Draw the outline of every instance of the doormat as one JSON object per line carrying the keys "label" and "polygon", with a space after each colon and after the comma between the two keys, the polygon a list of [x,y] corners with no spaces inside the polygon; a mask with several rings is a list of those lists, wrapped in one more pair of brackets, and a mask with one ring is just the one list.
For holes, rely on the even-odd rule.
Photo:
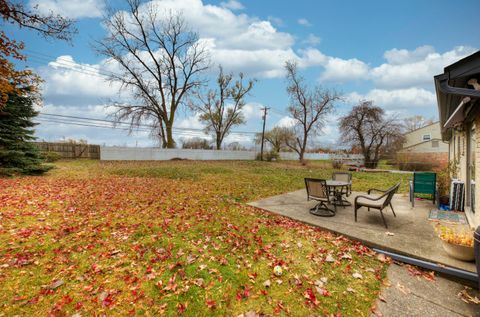
{"label": "doormat", "polygon": [[435,209],[437,210],[432,210],[430,211],[428,219],[434,221],[443,221],[461,224],[467,224],[467,221],[464,213],[462,212],[447,211],[441,210],[439,210]]}

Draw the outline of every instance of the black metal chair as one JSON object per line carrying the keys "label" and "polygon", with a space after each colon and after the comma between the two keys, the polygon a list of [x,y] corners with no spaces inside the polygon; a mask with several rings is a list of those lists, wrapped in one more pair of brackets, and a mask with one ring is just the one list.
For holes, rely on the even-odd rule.
{"label": "black metal chair", "polygon": [[362,207],[367,207],[369,211],[371,209],[375,209],[379,210],[383,221],[386,228],[388,228],[383,212],[383,209],[389,205],[393,213],[394,217],[396,217],[395,212],[391,203],[394,195],[398,190],[400,183],[398,183],[386,190],[374,189],[369,189],[367,193],[370,195],[372,191],[377,191],[383,193],[382,195],[378,196],[374,196],[360,195],[355,198],[354,205],[355,222],[357,222],[357,210]]}
{"label": "black metal chair", "polygon": [[352,185],[352,174],[347,172],[333,172],[332,175],[332,180],[345,182],[349,184],[340,190],[348,197],[351,194],[352,190],[351,191]]}
{"label": "black metal chair", "polygon": [[[307,194],[307,200],[313,200],[318,201],[318,204],[314,207],[310,209],[310,213],[320,216],[334,216],[336,213],[336,206],[332,201],[328,187],[326,184],[326,180],[323,179],[305,178],[305,182]],[[330,204],[334,206],[334,210],[328,208],[327,204]]]}

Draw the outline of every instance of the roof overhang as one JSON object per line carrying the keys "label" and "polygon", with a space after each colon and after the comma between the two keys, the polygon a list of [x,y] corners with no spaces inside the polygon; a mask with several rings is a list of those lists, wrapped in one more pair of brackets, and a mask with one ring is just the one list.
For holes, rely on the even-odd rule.
{"label": "roof overhang", "polygon": [[451,129],[466,121],[473,120],[473,115],[477,113],[479,105],[477,100],[480,100],[480,90],[472,89],[467,87],[468,80],[475,77],[480,78],[480,51],[479,51],[449,66],[445,67],[444,73],[434,77],[439,115],[440,124],[442,131],[442,139],[446,140],[450,139],[451,133]]}
{"label": "roof overhang", "polygon": [[464,97],[453,113],[447,120],[443,126],[441,128],[442,130],[456,127],[460,124],[464,122],[467,116],[467,107],[466,105],[470,102],[471,98],[469,97]]}

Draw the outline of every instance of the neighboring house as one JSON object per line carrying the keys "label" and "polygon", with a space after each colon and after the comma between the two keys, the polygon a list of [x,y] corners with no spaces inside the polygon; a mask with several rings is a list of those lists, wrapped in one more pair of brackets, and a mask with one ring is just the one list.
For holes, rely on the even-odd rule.
{"label": "neighboring house", "polygon": [[444,73],[434,77],[442,136],[442,140],[449,142],[449,161],[458,166],[457,178],[465,182],[465,211],[470,225],[475,227],[480,225],[480,186],[475,186],[475,180],[480,180],[480,170],[474,167],[480,162],[480,142],[480,51],[479,51],[445,68]]}
{"label": "neighboring house", "polygon": [[440,124],[438,121],[407,133],[405,135],[405,141],[401,150],[397,154],[398,159],[403,161],[427,163],[442,166],[448,165],[448,142],[443,142],[441,133]]}

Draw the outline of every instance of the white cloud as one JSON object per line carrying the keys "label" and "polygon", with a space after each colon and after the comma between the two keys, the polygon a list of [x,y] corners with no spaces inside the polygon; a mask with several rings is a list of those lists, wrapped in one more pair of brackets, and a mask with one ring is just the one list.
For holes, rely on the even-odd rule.
{"label": "white cloud", "polygon": [[284,116],[273,125],[276,127],[285,127],[289,128],[295,126],[297,122],[294,118],[288,116]]}
{"label": "white cloud", "polygon": [[242,112],[244,116],[246,121],[250,120],[251,119],[257,119],[262,117],[262,114],[260,110],[260,109],[264,106],[258,103],[247,103],[247,105],[246,103],[242,109]]}
{"label": "white cloud", "polygon": [[94,18],[101,17],[104,9],[105,5],[104,1],[98,0],[30,0],[28,5],[32,8],[43,14],[48,14],[52,13],[61,15],[62,16],[74,19],[83,18]]}
{"label": "white cloud", "polygon": [[217,64],[223,65],[226,71],[242,72],[252,77],[260,77],[267,78],[282,77],[284,73],[284,64],[286,60],[294,59],[298,58],[292,49],[261,49],[253,50],[231,49],[225,49],[217,47],[216,41],[214,38],[203,40],[205,46],[210,52],[213,61]]}
{"label": "white cloud", "polygon": [[437,52],[430,46],[422,46],[412,51],[394,49],[385,52],[385,57],[388,62],[381,65],[370,70],[370,77],[378,88],[402,88],[418,86],[427,87],[431,87],[433,82],[433,76],[443,72],[443,68],[474,52],[475,49],[463,46],[459,46],[442,54]]}
{"label": "white cloud", "polygon": [[[449,51],[442,53],[436,52],[432,46],[421,46],[411,51],[404,49],[392,49],[385,52],[384,56],[387,62],[375,67],[371,67],[364,62],[355,58],[349,59],[344,59],[336,57],[326,56],[319,51],[315,49],[311,51],[304,51],[302,58],[309,59],[305,66],[310,66],[319,64],[325,67],[325,71],[321,74],[320,79],[335,82],[343,82],[360,80],[373,82],[376,88],[381,89],[403,89],[413,87],[418,87],[432,90],[433,76],[443,72],[443,68],[473,53],[477,50],[470,47],[460,46],[456,47]],[[317,55],[316,64],[311,57]]]}
{"label": "white cloud", "polygon": [[272,22],[272,24],[279,26],[283,26],[285,25],[284,21],[280,18],[275,16],[268,16],[267,19],[268,21]]}
{"label": "white cloud", "polygon": [[417,48],[411,51],[404,49],[399,49],[393,48],[395,49],[388,50],[384,53],[384,57],[388,63],[394,65],[398,65],[420,61],[426,58],[430,54],[435,53],[435,49],[431,46],[427,45],[417,47]]}
{"label": "white cloud", "polygon": [[235,0],[229,0],[225,2],[221,2],[220,5],[225,8],[232,10],[240,10],[244,9],[244,6],[239,1]]}
{"label": "white cloud", "polygon": [[355,80],[365,80],[368,74],[368,65],[361,61],[355,58],[346,60],[339,58],[328,58],[328,61],[325,66],[325,70],[322,74],[320,79],[337,82],[343,82]]}
{"label": "white cloud", "polygon": [[204,126],[199,119],[199,114],[195,114],[185,118],[177,122],[175,126],[179,128],[194,129],[202,129],[205,127]]}
{"label": "white cloud", "polygon": [[436,96],[432,92],[422,88],[408,88],[406,89],[385,90],[383,89],[373,89],[366,94],[361,94],[353,92],[347,95],[347,101],[354,104],[361,100],[372,100],[379,107],[397,110],[420,107],[431,107],[435,105],[436,101]]}
{"label": "white cloud", "polygon": [[299,61],[299,66],[305,68],[311,66],[317,66],[324,65],[328,62],[329,58],[329,57],[325,55],[320,51],[317,49],[311,48],[307,48],[309,49],[301,50],[299,52],[300,56]]}
{"label": "white cloud", "polygon": [[235,14],[230,8],[207,4],[203,4],[202,0],[155,0],[144,4],[142,10],[149,5],[153,5],[156,11],[160,13],[166,13],[171,11],[182,13],[191,28],[198,31],[202,38],[215,38],[218,47],[225,49],[230,48],[237,49],[241,48],[247,50],[253,49],[288,48],[293,44],[294,40],[292,35],[276,30],[268,20],[263,20],[243,14]]}
{"label": "white cloud", "polygon": [[297,23],[303,26],[312,26],[312,24],[305,18],[301,18],[297,20]]}
{"label": "white cloud", "polygon": [[63,104],[97,103],[103,99],[116,97],[120,89],[119,84],[108,82],[105,76],[102,75],[103,63],[93,65],[87,64],[80,64],[74,61],[73,57],[67,55],[60,56],[54,61],[49,63],[47,67],[40,68],[39,73],[45,81],[43,85],[43,93],[46,98],[52,99],[61,98]]}
{"label": "white cloud", "polygon": [[302,42],[303,43],[311,46],[315,46],[321,43],[321,38],[315,35],[310,33]]}

